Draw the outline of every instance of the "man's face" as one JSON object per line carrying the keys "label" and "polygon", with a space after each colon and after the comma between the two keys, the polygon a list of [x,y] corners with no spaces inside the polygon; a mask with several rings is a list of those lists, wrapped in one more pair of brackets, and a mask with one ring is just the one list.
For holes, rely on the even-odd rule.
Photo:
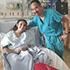
{"label": "man's face", "polygon": [[32,13],[36,16],[40,16],[41,15],[42,7],[43,6],[39,5],[35,2],[34,1],[31,5],[31,7]]}

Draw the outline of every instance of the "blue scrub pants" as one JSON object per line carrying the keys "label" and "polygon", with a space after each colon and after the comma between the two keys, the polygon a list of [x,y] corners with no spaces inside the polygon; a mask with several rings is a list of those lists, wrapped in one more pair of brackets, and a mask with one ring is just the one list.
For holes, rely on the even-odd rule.
{"label": "blue scrub pants", "polygon": [[47,36],[46,39],[46,47],[51,50],[53,51],[63,59],[63,55],[64,47],[64,41],[62,41],[64,40],[60,41],[59,37],[53,36]]}

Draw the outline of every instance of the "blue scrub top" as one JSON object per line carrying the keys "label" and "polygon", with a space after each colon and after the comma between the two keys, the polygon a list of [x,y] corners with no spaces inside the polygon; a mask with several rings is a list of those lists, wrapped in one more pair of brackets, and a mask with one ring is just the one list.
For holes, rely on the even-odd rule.
{"label": "blue scrub top", "polygon": [[63,32],[63,27],[61,21],[61,20],[63,16],[63,15],[56,11],[57,10],[49,9],[44,9],[44,21],[42,22],[39,16],[35,16],[31,21],[29,24],[31,27],[38,26],[39,29],[41,33],[47,36],[60,36]]}

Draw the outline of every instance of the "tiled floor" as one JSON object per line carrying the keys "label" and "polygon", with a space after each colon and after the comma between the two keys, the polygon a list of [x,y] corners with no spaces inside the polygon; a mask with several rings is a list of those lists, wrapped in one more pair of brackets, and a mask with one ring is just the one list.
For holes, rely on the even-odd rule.
{"label": "tiled floor", "polygon": [[70,69],[70,50],[69,50],[65,48],[64,51],[64,59],[65,63],[69,66]]}

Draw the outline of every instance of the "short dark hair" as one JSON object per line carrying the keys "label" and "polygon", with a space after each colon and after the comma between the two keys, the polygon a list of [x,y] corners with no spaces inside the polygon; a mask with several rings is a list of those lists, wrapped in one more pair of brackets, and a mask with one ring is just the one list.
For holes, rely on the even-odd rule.
{"label": "short dark hair", "polygon": [[19,19],[13,28],[10,30],[16,31],[17,29],[17,28],[16,24],[17,24],[21,21],[24,21],[26,24],[27,26],[27,21],[23,19]]}
{"label": "short dark hair", "polygon": [[40,1],[38,0],[33,0],[30,2],[30,6],[33,2],[35,2],[39,5],[41,5]]}

